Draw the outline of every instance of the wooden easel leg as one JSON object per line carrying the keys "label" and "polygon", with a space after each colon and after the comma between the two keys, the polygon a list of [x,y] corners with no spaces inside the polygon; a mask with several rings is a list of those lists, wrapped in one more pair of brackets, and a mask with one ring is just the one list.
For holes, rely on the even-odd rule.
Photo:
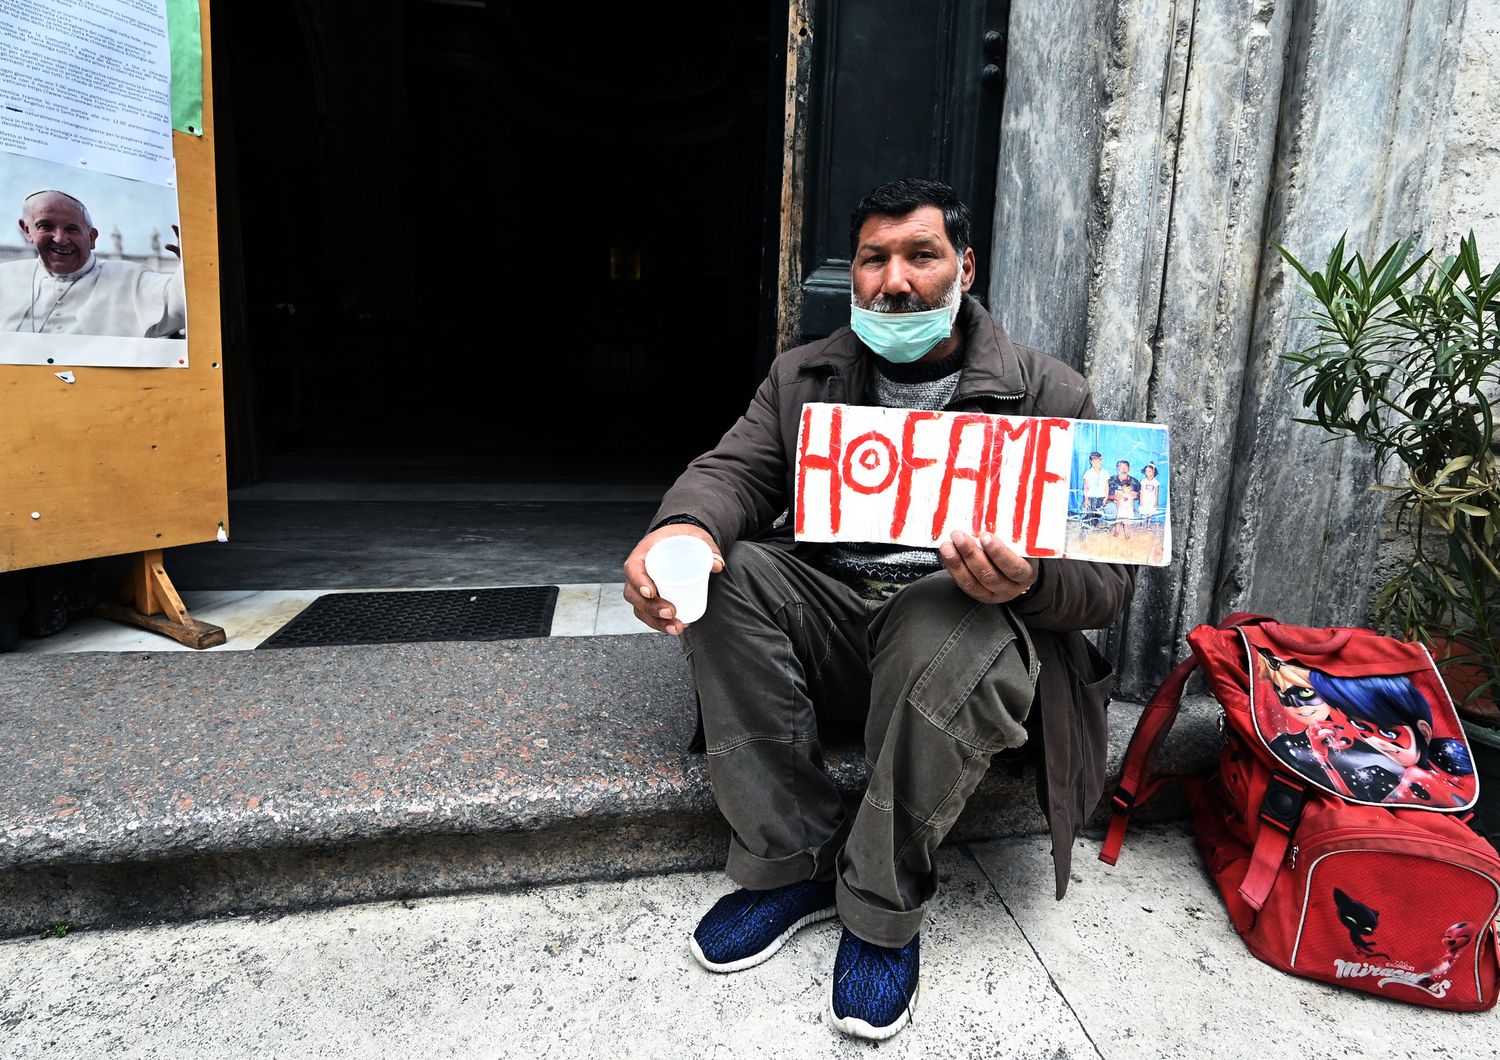
{"label": "wooden easel leg", "polygon": [[131,576],[121,595],[123,602],[119,604],[99,604],[94,613],[99,617],[134,625],[169,637],[191,648],[202,649],[226,643],[227,636],[222,628],[192,618],[164,569],[161,549],[136,554]]}

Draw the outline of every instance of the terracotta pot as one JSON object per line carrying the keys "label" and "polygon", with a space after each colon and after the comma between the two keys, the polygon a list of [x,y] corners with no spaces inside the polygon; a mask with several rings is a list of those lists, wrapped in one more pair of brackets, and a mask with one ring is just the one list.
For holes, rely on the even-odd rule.
{"label": "terracotta pot", "polygon": [[1439,671],[1461,717],[1500,731],[1500,706],[1497,702],[1496,688],[1493,684],[1480,696],[1471,698],[1472,693],[1487,680],[1487,673],[1481,666],[1467,662],[1444,662],[1451,657],[1473,654],[1473,649],[1463,641],[1456,641],[1444,636],[1432,636],[1432,652],[1439,665]]}

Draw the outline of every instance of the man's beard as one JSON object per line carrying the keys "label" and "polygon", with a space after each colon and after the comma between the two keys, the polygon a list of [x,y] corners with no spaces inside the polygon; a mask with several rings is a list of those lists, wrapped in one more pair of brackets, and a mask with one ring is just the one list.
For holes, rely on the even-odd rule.
{"label": "man's beard", "polygon": [[936,305],[931,304],[913,292],[895,296],[878,296],[866,303],[855,297],[854,304],[863,309],[880,313],[904,313],[928,311],[939,308],[953,308],[962,298],[962,268],[956,271],[954,279],[940,302]]}

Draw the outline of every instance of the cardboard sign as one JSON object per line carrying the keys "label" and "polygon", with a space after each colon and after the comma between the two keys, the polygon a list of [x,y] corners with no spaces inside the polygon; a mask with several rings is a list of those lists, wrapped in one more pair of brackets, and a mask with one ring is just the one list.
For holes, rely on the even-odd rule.
{"label": "cardboard sign", "polygon": [[1154,565],[1171,562],[1168,429],[1159,425],[810,403],[804,406],[799,432],[794,503],[796,538],[805,541],[887,543],[933,548],[953,531],[994,534],[1024,555]]}

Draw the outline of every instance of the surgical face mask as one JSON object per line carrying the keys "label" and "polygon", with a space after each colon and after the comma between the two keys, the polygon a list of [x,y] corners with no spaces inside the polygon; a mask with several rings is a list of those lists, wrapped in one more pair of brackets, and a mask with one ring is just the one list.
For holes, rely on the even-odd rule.
{"label": "surgical face mask", "polygon": [[933,309],[910,312],[880,311],[864,308],[851,295],[851,329],[876,354],[893,363],[909,363],[919,360],[950,336],[962,300],[962,273],[960,268],[941,306]]}

